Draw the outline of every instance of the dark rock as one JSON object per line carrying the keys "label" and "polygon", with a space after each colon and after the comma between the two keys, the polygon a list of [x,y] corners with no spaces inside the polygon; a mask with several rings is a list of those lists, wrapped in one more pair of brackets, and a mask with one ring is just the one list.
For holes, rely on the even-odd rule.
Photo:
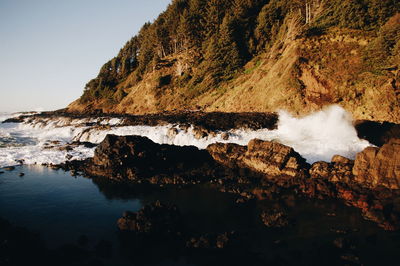
{"label": "dark rock", "polygon": [[379,147],[389,142],[390,139],[394,138],[398,138],[400,135],[400,125],[388,122],[382,122],[363,120],[359,120],[361,121],[356,121],[355,126],[359,138],[366,139],[371,143]]}
{"label": "dark rock", "polygon": [[175,205],[166,205],[157,201],[154,203],[146,205],[136,213],[130,212],[125,212],[122,218],[119,219],[117,224],[120,230],[125,231],[130,231],[143,234],[153,234],[157,235],[176,234],[181,230],[182,223],[182,219],[180,213],[178,209]]}
{"label": "dark rock", "polygon": [[188,248],[203,249],[222,249],[226,248],[232,244],[232,239],[234,236],[235,232],[224,232],[226,233],[216,234],[208,233],[200,236],[198,237],[194,237],[190,238],[190,240],[186,242],[186,247]]}
{"label": "dark rock", "polygon": [[144,178],[155,184],[162,182],[163,183],[179,184],[185,183],[185,179],[193,177],[198,180],[202,177],[206,178],[210,178],[214,163],[207,151],[201,150],[193,146],[186,146],[182,147],[170,145],[163,145],[157,144],[145,137],[133,136],[123,136],[107,135],[96,149],[92,164],[91,162],[85,170],[89,174],[114,178],[135,180]]}
{"label": "dark rock", "polygon": [[22,177],[25,175],[25,174],[21,172],[20,174],[19,172],[19,176]]}
{"label": "dark rock", "polygon": [[0,171],[0,174],[4,174],[5,172],[4,171]]}

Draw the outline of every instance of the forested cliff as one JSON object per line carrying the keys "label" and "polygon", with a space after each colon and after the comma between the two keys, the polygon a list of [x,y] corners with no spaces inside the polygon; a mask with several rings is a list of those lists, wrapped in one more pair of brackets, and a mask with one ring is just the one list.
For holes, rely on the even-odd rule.
{"label": "forested cliff", "polygon": [[137,35],[130,39],[115,57],[103,65],[97,77],[88,82],[81,97],[69,105],[68,111],[87,112],[97,111],[140,114],[159,112],[166,110],[243,111],[275,111],[282,108],[300,114],[319,109],[328,104],[337,103],[353,113],[355,118],[400,122],[400,2],[396,0],[215,0],[174,0],[154,22],[145,24]]}

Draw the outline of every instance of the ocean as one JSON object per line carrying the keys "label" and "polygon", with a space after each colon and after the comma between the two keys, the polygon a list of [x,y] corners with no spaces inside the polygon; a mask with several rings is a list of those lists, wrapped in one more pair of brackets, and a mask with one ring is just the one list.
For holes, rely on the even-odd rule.
{"label": "ocean", "polygon": [[[182,146],[192,145],[204,150],[211,143],[221,142],[225,143],[230,142],[245,145],[252,139],[256,138],[264,140],[276,141],[291,146],[305,158],[310,163],[317,161],[330,161],[333,155],[340,155],[353,159],[358,152],[371,145],[368,141],[359,139],[352,123],[352,118],[345,110],[338,106],[332,106],[326,109],[301,118],[295,117],[284,111],[280,111],[277,130],[261,129],[257,130],[241,129],[234,129],[227,132],[218,131],[214,134],[201,138],[196,138],[193,127],[184,130],[176,124],[171,124],[156,126],[122,126],[123,118],[107,118],[97,117],[81,119],[68,118],[64,117],[25,119],[23,123],[0,123],[0,167],[22,164],[59,164],[68,160],[83,159],[93,156],[95,148],[77,144],[66,148],[67,144],[74,142],[90,142],[96,144],[100,143],[107,134],[126,135],[137,135],[144,136],[159,144],[169,144]],[[15,116],[19,114],[1,114],[0,120]],[[168,134],[171,128],[175,128],[176,134]],[[224,139],[224,133],[229,135],[229,139]]]}

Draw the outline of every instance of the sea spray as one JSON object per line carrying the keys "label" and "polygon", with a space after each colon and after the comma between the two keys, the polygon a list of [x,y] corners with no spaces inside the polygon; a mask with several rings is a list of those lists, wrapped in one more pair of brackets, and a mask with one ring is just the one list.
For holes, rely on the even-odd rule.
{"label": "sea spray", "polygon": [[358,152],[371,145],[368,141],[359,139],[356,131],[352,123],[352,119],[351,115],[338,105],[332,105],[322,110],[301,118],[297,118],[284,111],[279,112],[278,128],[275,132],[278,141],[284,144],[292,147],[297,151],[311,163],[319,160],[326,161],[330,161],[333,155],[341,155],[353,159]]}
{"label": "sea spray", "polygon": [[[44,163],[58,164],[70,159],[83,159],[93,156],[94,148],[89,148],[78,146],[71,149],[62,149],[62,146],[74,141],[100,143],[107,134],[124,135],[138,135],[147,137],[157,143],[183,146],[192,145],[204,150],[210,144],[218,142],[231,143],[246,145],[252,139],[256,138],[271,141],[276,141],[292,147],[311,163],[321,160],[330,161],[333,155],[338,154],[353,159],[356,153],[370,145],[367,141],[359,139],[352,123],[351,115],[342,108],[334,105],[304,117],[297,118],[284,111],[280,111],[278,125],[276,130],[261,129],[257,130],[241,129],[236,129],[225,132],[220,131],[202,138],[196,138],[194,126],[184,129],[176,125],[148,126],[121,126],[122,120],[118,118],[87,118],[83,119],[61,118],[32,120],[27,119],[25,123],[8,123],[0,125],[0,140],[12,140],[0,147],[0,167],[16,164],[17,160],[24,160],[25,164]],[[175,134],[169,134],[170,128],[174,128]],[[99,122],[101,126],[93,126]],[[223,137],[227,133],[230,138]]]}

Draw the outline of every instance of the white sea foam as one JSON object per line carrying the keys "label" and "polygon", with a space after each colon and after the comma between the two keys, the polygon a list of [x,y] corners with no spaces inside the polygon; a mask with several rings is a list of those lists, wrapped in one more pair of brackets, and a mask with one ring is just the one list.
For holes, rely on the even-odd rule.
{"label": "white sea foam", "polygon": [[[192,145],[204,150],[210,144],[218,142],[231,143],[246,145],[251,139],[258,138],[264,140],[273,140],[291,146],[311,163],[320,160],[329,161],[333,155],[338,154],[350,158],[354,158],[355,154],[370,145],[367,141],[359,139],[353,126],[351,117],[345,110],[338,106],[332,106],[323,110],[302,118],[296,118],[284,111],[279,112],[278,128],[274,130],[263,129],[257,130],[251,130],[237,129],[226,132],[222,132],[199,139],[194,137],[195,133],[193,127],[185,130],[173,125],[153,126],[119,126],[122,120],[118,118],[106,119],[99,118],[91,119],[73,119],[69,118],[55,119],[45,119],[18,124],[8,123],[0,125],[0,139],[14,139],[14,143],[23,142],[23,146],[13,145],[6,147],[0,148],[0,167],[15,164],[15,161],[23,159],[26,164],[43,163],[52,163],[57,164],[65,161],[69,158],[76,159],[82,159],[93,156],[94,148],[86,148],[79,146],[70,151],[61,151],[56,147],[74,141],[86,141],[99,144],[107,134],[124,135],[136,135],[145,136],[157,143],[183,146]],[[55,148],[51,149],[45,148],[49,141],[59,141]],[[88,124],[98,122],[106,127],[101,128],[88,126]],[[229,140],[223,140],[222,133],[229,133]],[[171,127],[175,127],[176,134],[168,134]]]}

